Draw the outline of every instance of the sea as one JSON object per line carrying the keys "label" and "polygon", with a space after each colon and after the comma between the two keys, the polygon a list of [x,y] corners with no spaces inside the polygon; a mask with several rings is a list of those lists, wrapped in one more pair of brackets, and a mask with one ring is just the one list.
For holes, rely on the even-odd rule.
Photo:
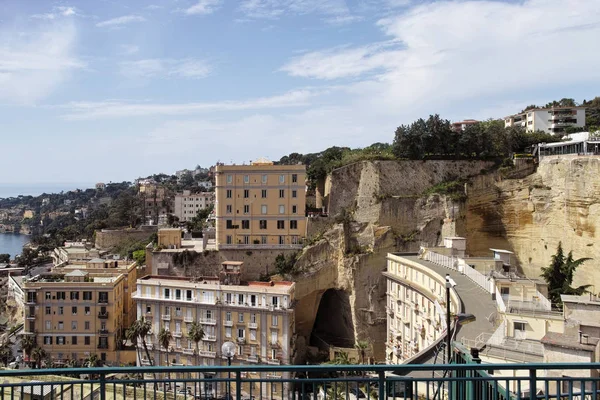
{"label": "sea", "polygon": [[55,193],[65,192],[77,189],[84,190],[90,188],[94,188],[96,184],[87,182],[89,183],[50,183],[6,184],[0,183],[0,198],[16,197],[20,195],[24,195],[38,196],[44,193],[50,194]]}
{"label": "sea", "polygon": [[30,241],[30,237],[26,235],[10,233],[0,233],[0,254],[4,254],[6,253],[10,254],[12,260],[16,255],[20,254],[24,245]]}

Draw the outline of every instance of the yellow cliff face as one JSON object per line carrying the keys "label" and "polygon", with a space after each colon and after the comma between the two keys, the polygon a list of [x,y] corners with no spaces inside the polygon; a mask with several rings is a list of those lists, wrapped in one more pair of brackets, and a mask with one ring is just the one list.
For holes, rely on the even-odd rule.
{"label": "yellow cliff face", "polygon": [[543,158],[537,172],[522,179],[502,179],[495,174],[476,177],[469,186],[466,215],[467,252],[473,255],[489,254],[489,247],[506,248],[515,252],[522,270],[529,277],[539,277],[541,267],[548,266],[560,240],[566,253],[572,249],[575,258],[587,257],[594,258],[581,266],[574,279],[574,285],[592,284],[594,293],[600,291],[600,243],[596,238],[600,233],[600,158],[575,157]]}

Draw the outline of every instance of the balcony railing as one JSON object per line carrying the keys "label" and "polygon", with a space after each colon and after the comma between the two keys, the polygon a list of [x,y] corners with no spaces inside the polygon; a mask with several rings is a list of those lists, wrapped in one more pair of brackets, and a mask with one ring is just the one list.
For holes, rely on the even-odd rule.
{"label": "balcony railing", "polygon": [[173,332],[172,335],[175,338],[181,338],[183,335],[181,331],[175,331],[177,332]]}
{"label": "balcony railing", "polygon": [[215,358],[216,356],[216,352],[214,351],[201,350],[200,349],[199,354],[202,357]]}
{"label": "balcony railing", "polygon": [[201,318],[200,321],[201,324],[214,325],[216,325],[216,319],[212,318]]}
{"label": "balcony railing", "polygon": [[98,312],[98,318],[101,319],[107,319],[108,317],[108,313],[107,311],[105,312]]}
{"label": "balcony railing", "polygon": [[196,349],[183,348],[185,349],[182,349],[183,354],[189,355],[193,355],[195,350]]}
{"label": "balcony railing", "polygon": [[255,322],[249,322],[248,324],[248,328],[251,329],[257,329],[257,323]]}
{"label": "balcony railing", "polygon": [[99,349],[108,349],[108,343],[99,343],[97,347]]}
{"label": "balcony railing", "polygon": [[187,323],[192,323],[194,320],[194,318],[190,316],[185,316],[184,318],[184,322]]}
{"label": "balcony railing", "polygon": [[98,332],[98,334],[103,335],[108,335],[109,333],[108,329],[99,329]]}
{"label": "balcony railing", "polygon": [[216,341],[216,336],[214,335],[205,334],[203,338],[204,341]]}
{"label": "balcony railing", "polygon": [[224,326],[229,327],[233,326],[233,321],[224,321],[223,324]]}
{"label": "balcony railing", "polygon": [[161,317],[162,320],[166,321],[170,321],[171,319],[171,315],[169,314],[163,314]]}
{"label": "balcony railing", "polygon": [[[0,393],[6,398],[34,398],[36,393],[45,393],[44,398],[66,398],[80,400],[91,398],[106,399],[206,399],[220,397],[238,400],[256,397],[265,400],[327,399],[382,399],[475,400],[494,399],[498,400],[535,399],[596,399],[600,393],[600,379],[594,376],[600,363],[563,363],[484,364],[468,363],[464,364],[361,365],[276,366],[272,365],[210,366],[107,367],[91,368],[1,370],[0,375]],[[150,364],[142,359],[141,364]]]}

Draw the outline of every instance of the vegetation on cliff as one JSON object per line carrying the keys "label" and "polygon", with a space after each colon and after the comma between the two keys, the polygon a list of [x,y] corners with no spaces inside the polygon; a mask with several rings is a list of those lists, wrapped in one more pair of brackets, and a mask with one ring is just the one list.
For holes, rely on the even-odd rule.
{"label": "vegetation on cliff", "polygon": [[572,295],[583,295],[591,285],[584,285],[576,287],[572,287],[574,275],[578,267],[587,261],[592,260],[589,258],[574,259],[571,250],[565,259],[561,241],[559,242],[556,253],[552,257],[549,267],[542,267],[542,277],[548,284],[548,291],[551,302],[554,306],[560,307],[562,304],[561,294]]}

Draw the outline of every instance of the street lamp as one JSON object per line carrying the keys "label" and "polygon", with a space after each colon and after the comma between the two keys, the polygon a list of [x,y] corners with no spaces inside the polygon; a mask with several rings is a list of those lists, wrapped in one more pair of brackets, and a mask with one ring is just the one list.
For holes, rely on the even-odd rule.
{"label": "street lamp", "polygon": [[449,274],[446,274],[446,285],[445,283],[446,291],[446,305],[447,309],[446,312],[446,321],[447,335],[446,339],[447,355],[446,363],[449,364],[451,363],[451,358],[452,354],[451,349],[451,345],[450,322],[450,289],[456,287],[456,282],[451,278]]}
{"label": "street lamp", "polygon": [[[228,361],[228,366],[231,366],[231,359],[235,356],[236,350],[236,346],[232,341],[227,341],[222,344],[222,355],[226,357]],[[232,370],[228,369],[228,373],[227,396],[227,400],[231,400],[231,371]]]}

